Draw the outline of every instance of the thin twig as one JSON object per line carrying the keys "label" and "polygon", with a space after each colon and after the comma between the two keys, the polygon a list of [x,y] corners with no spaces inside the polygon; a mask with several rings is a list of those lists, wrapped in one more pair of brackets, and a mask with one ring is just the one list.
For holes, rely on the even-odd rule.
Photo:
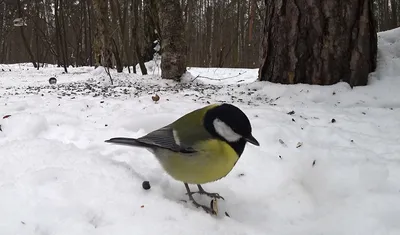
{"label": "thin twig", "polygon": [[228,77],[223,78],[219,79],[209,77],[197,75],[192,81],[193,82],[195,80],[200,77],[201,78],[205,78],[211,80],[220,81],[233,78],[237,77],[247,72],[247,71],[242,72],[244,73],[240,73],[234,76]]}
{"label": "thin twig", "polygon": [[191,82],[195,81],[199,76],[200,78],[200,75],[198,75],[192,80],[191,81]]}

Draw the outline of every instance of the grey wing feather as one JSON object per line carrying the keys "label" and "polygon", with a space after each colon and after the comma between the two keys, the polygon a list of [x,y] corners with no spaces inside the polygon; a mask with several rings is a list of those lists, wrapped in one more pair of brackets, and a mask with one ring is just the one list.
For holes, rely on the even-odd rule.
{"label": "grey wing feather", "polygon": [[170,125],[165,127],[161,128],[150,133],[144,136],[137,139],[137,141],[150,146],[156,146],[162,148],[168,149],[175,152],[190,153],[196,152],[193,148],[189,146],[185,146],[177,143],[174,137],[173,129]]}

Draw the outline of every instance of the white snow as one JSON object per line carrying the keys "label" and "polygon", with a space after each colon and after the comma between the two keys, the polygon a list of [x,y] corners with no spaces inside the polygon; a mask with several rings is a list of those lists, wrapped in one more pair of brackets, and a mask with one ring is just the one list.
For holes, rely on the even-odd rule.
{"label": "white snow", "polygon": [[[104,68],[69,68],[69,73],[63,75],[63,69],[50,65],[37,71],[28,64],[0,65],[0,208],[0,234],[78,235],[97,234],[186,234],[353,235],[400,235],[400,28],[379,34],[379,61],[377,71],[371,74],[369,86],[351,89],[345,82],[330,86],[282,85],[255,81],[258,73],[256,69],[190,68],[183,84],[162,80],[155,60],[146,64],[153,69],[149,75],[119,74],[111,70],[116,85],[111,86]],[[208,104],[223,101],[232,103],[243,109],[251,120],[255,136],[260,143],[260,147],[248,145],[238,164],[228,176],[216,182],[204,185],[205,190],[220,193],[226,201],[219,201],[219,214],[216,218],[180,200],[187,200],[184,186],[164,173],[155,158],[145,150],[107,144],[103,140],[118,136],[138,137],[173,121],[185,113]],[[147,191],[142,189],[143,180],[149,180],[152,188]],[[48,79],[54,75],[58,81],[57,85],[48,85]],[[157,93],[161,100],[155,103],[150,97]],[[209,198],[198,196],[199,201],[209,204]]]}

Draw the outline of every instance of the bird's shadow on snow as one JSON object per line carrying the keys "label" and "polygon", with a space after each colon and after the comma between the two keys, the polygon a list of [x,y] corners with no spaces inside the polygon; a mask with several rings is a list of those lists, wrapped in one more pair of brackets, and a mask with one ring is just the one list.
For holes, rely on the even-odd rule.
{"label": "bird's shadow on snow", "polygon": [[180,183],[176,182],[172,182],[168,177],[157,177],[145,176],[136,171],[132,166],[125,162],[112,159],[106,159],[106,161],[113,165],[124,169],[137,179],[141,181],[150,181],[151,185],[151,190],[157,194],[165,199],[173,201],[180,203],[184,200],[185,192],[183,185],[180,189]]}
{"label": "bird's shadow on snow", "polygon": [[138,173],[135,169],[131,167],[128,163],[119,161],[112,159],[107,159],[105,160],[115,166],[120,167],[126,170],[131,174],[137,178],[144,181],[145,179],[145,178],[142,174]]}

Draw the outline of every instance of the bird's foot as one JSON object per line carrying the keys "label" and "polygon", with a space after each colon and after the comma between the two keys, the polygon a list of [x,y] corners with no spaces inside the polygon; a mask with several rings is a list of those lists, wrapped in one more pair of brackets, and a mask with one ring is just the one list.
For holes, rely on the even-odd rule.
{"label": "bird's foot", "polygon": [[201,185],[198,184],[197,186],[199,190],[200,191],[194,192],[192,193],[197,193],[203,195],[207,195],[209,197],[217,199],[221,199],[225,200],[222,196],[217,193],[211,193],[204,190]]}
{"label": "bird's foot", "polygon": [[198,192],[191,192],[189,187],[187,183],[184,183],[187,193],[186,193],[188,196],[190,201],[192,201],[193,205],[197,207],[198,208],[200,207],[208,213],[213,215],[217,215],[217,202],[215,198],[211,200],[210,207],[200,204],[195,200],[194,199],[192,195],[196,193],[200,193],[202,190],[201,194],[202,193],[206,192],[203,190],[200,189],[202,189],[200,185],[199,190],[201,190]]}
{"label": "bird's foot", "polygon": [[197,191],[195,192],[190,192],[190,194],[188,193],[185,194],[190,195],[196,194],[205,195],[211,198],[220,199],[226,200],[224,198],[217,193],[211,193],[204,191]]}
{"label": "bird's foot", "polygon": [[207,196],[212,198],[226,200],[224,198],[217,193],[213,193],[203,192],[203,194],[207,195]]}

